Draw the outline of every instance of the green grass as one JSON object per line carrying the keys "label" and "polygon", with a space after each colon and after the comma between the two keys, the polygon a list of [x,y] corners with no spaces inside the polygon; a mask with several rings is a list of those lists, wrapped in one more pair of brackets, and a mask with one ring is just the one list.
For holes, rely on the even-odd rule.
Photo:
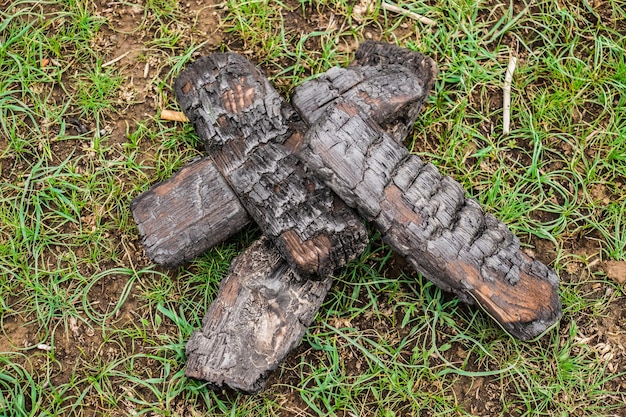
{"label": "green grass", "polygon": [[[431,28],[375,7],[371,14],[357,20],[353,3],[341,0],[227,1],[224,6],[189,11],[187,3],[157,0],[139,4],[120,2],[107,11],[81,0],[5,1],[0,11],[0,416],[104,415],[303,415],[386,416],[432,415],[597,416],[625,414],[624,288],[607,276],[603,261],[626,261],[626,20],[626,3],[619,1],[565,3],[547,1],[488,4],[475,1],[404,2],[404,6],[438,21]],[[554,267],[560,276],[564,315],[561,324],[536,341],[520,342],[508,336],[485,314],[461,303],[407,269],[399,270],[396,259],[375,233],[367,252],[337,275],[335,284],[301,346],[274,374],[266,390],[255,397],[210,390],[201,382],[184,377],[184,345],[200,322],[232,260],[258,233],[251,229],[176,271],[153,266],[144,256],[130,212],[130,200],[201,154],[192,126],[157,120],[158,110],[177,107],[171,88],[176,76],[192,58],[216,50],[234,50],[259,63],[283,93],[334,65],[347,65],[358,42],[371,36],[432,55],[441,69],[437,83],[406,145],[460,182],[476,200],[515,231],[523,246]],[[512,88],[512,132],[502,136],[501,88],[510,55],[519,57]],[[138,57],[103,66],[124,52],[108,42],[112,34],[141,50]],[[76,131],[72,120],[83,122],[87,132]],[[207,38],[216,29],[221,41]]]}

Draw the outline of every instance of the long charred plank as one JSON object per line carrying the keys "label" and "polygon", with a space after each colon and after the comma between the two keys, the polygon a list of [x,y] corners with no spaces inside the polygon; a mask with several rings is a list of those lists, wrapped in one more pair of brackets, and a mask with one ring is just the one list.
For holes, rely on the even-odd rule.
{"label": "long charred plank", "polygon": [[319,280],[302,279],[284,260],[274,245],[267,238],[262,238],[247,249],[232,263],[229,274],[221,283],[217,297],[210,306],[203,320],[202,330],[194,332],[186,346],[187,360],[185,375],[207,381],[215,388],[229,387],[247,393],[256,393],[263,389],[272,370],[276,369],[290,351],[298,345],[315,316],[329,289],[332,281],[330,277]]}
{"label": "long charred plank", "polygon": [[530,258],[520,251],[519,241],[504,224],[483,210],[478,203],[466,196],[461,186],[451,178],[443,175],[431,164],[424,163],[418,156],[413,155],[386,134],[375,121],[351,103],[338,102],[322,115],[307,133],[301,154],[311,168],[349,205],[356,208],[363,217],[371,222],[381,231],[384,240],[419,272],[444,290],[455,292],[463,301],[474,301],[485,310],[511,334],[524,340],[536,337],[557,321],[561,314],[557,275],[545,265]]}

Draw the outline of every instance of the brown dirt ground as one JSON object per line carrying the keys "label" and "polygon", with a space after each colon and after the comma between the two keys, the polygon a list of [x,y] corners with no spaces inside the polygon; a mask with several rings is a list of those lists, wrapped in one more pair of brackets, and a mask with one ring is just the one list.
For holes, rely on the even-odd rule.
{"label": "brown dirt ground", "polygon": [[[157,75],[164,76],[169,70],[166,54],[157,47],[145,47],[156,36],[154,27],[144,27],[143,9],[131,7],[128,3],[97,1],[97,12],[109,22],[99,32],[93,47],[102,52],[105,61],[124,56],[116,65],[124,77],[116,113],[108,115],[105,127],[119,147],[125,142],[128,132],[133,130],[137,122],[156,115],[164,108],[175,108],[173,93],[169,90],[158,91],[150,80]],[[225,12],[209,0],[194,0],[184,4],[190,11],[182,16],[180,24],[192,29],[187,32],[189,42],[209,41],[193,55],[209,54],[225,44],[228,49],[250,56],[255,56],[240,39],[222,32],[219,28],[220,16]],[[55,332],[56,345],[55,352],[59,371],[55,383],[68,381],[77,362],[96,353],[116,357],[115,343],[105,352],[99,351],[103,341],[98,331],[81,322],[69,323],[59,322]],[[467,378],[461,377],[453,389],[467,411],[483,415],[496,413],[502,392],[499,382],[492,378]],[[621,354],[609,359],[616,372],[625,372],[626,354],[623,347],[626,346],[625,311],[619,304],[608,309],[617,313],[608,315],[599,323],[580,323],[582,330],[596,345],[611,344],[622,347]],[[301,355],[311,356],[314,362],[315,352],[302,345],[287,358],[283,373],[271,377],[268,386],[280,382],[281,386],[272,389],[271,395],[283,398],[286,409],[299,410],[307,408],[296,391],[291,390],[282,384],[299,385],[300,376],[297,370]],[[593,274],[602,273],[622,285],[626,280],[626,262],[595,262],[590,268],[581,263],[570,263],[563,280],[583,280]],[[113,275],[105,278],[99,287],[93,287],[91,301],[102,314],[118,299],[127,279]],[[28,345],[36,336],[29,327],[16,320],[3,323],[7,338],[0,338],[0,351],[11,351],[14,347]],[[287,18],[287,22],[303,30],[328,26],[328,17],[310,8],[308,17],[304,23],[299,13]],[[141,249],[137,236],[125,238],[128,247],[126,259],[122,261],[140,268],[149,264]],[[137,319],[141,313],[133,291],[114,319],[120,325]],[[554,246],[549,242],[534,240],[530,244],[536,248],[528,253],[549,264],[557,257]],[[600,251],[592,239],[583,238],[572,241],[567,250],[582,256],[596,256]],[[358,322],[349,325],[359,328],[381,328],[390,335],[389,323],[375,317],[361,317]],[[501,102],[501,92],[496,88],[485,97],[475,97],[491,110]],[[348,353],[344,360],[349,372],[358,373],[361,365],[358,352]],[[56,157],[61,160],[75,150],[74,144],[59,142],[54,149]],[[139,342],[133,347],[128,340],[115,340],[121,349],[137,352],[145,351]],[[594,293],[608,291],[605,285],[589,283],[587,295],[592,298]],[[31,359],[31,367],[45,366],[43,355],[40,359],[36,354]],[[390,264],[390,271],[406,270],[400,259]],[[465,352],[460,349],[448,360],[462,362]],[[599,199],[608,198],[606,189],[593,189]],[[373,26],[365,36],[379,38],[379,30]],[[411,31],[401,27],[397,29],[399,39]],[[80,120],[88,128],[93,128],[95,122],[91,120]],[[434,150],[431,144],[417,143],[427,151]],[[398,327],[395,331],[400,339],[406,330]],[[385,310],[384,300],[380,300],[379,309]],[[150,372],[150,364],[146,363],[146,377]],[[92,404],[96,411],[99,404]]]}

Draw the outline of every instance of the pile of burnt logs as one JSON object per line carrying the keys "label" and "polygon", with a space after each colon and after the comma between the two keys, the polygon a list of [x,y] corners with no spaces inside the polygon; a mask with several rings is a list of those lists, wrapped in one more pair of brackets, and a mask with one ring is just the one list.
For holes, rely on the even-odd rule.
{"label": "pile of burnt logs", "polygon": [[421,54],[383,43],[364,42],[348,68],[334,68],[296,88],[290,103],[281,97],[258,68],[237,53],[214,54],[191,63],[176,80],[174,93],[205,146],[209,156],[181,169],[176,175],[135,198],[131,206],[147,255],[158,264],[175,267],[195,257],[255,221],[265,235],[235,259],[203,321],[202,330],[194,333],[187,345],[187,375],[204,380],[216,387],[227,386],[248,393],[261,391],[269,374],[301,340],[331,286],[331,274],[359,255],[369,241],[363,219],[379,230],[385,242],[415,269],[443,289],[483,308],[510,334],[524,340],[536,337],[557,321],[561,314],[557,277],[551,269],[521,253],[518,240],[501,221],[486,213],[454,180],[406,150],[402,143],[417,117],[437,74],[436,63]]}

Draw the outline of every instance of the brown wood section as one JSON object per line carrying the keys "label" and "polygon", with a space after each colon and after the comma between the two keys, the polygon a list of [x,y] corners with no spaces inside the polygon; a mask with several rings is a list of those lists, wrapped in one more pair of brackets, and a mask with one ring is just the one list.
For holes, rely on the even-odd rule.
{"label": "brown wood section", "polygon": [[307,175],[305,163],[296,157],[289,148],[283,145],[288,138],[303,134],[306,128],[297,115],[256,67],[240,55],[225,53],[202,58],[186,68],[174,84],[177,97],[187,117],[191,120],[218,168],[251,216],[265,233],[277,246],[285,258],[301,277],[322,279],[357,256],[364,248],[367,242],[366,228],[353,211],[337,203],[334,195],[319,179]]}
{"label": "brown wood section", "polygon": [[444,176],[431,164],[426,164],[395,141],[369,117],[361,112],[353,103],[339,101],[325,112],[307,133],[301,153],[303,158],[309,160],[309,165],[340,197],[381,230],[384,240],[419,272],[445,290],[454,292],[463,300],[476,303],[484,309],[511,334],[524,340],[536,337],[557,321],[562,314],[558,290],[559,279],[553,271],[543,264],[531,259],[520,251],[519,241],[504,224],[491,215],[484,212],[478,203],[466,197],[463,188],[450,177]]}
{"label": "brown wood section", "polygon": [[273,244],[263,237],[252,245],[233,262],[229,274],[222,282],[217,296],[204,317],[202,330],[194,332],[186,347],[187,357],[186,375],[207,381],[215,388],[229,387],[247,393],[258,393],[264,386],[272,370],[276,369],[288,353],[298,345],[320,306],[332,282],[331,278],[316,281],[299,278],[289,266]]}
{"label": "brown wood section", "polygon": [[204,158],[184,167],[167,181],[160,183],[133,199],[130,207],[139,231],[146,254],[153,262],[170,267],[178,266],[202,254],[209,248],[219,243],[245,227],[251,221],[246,211],[219,172],[210,158]]}

